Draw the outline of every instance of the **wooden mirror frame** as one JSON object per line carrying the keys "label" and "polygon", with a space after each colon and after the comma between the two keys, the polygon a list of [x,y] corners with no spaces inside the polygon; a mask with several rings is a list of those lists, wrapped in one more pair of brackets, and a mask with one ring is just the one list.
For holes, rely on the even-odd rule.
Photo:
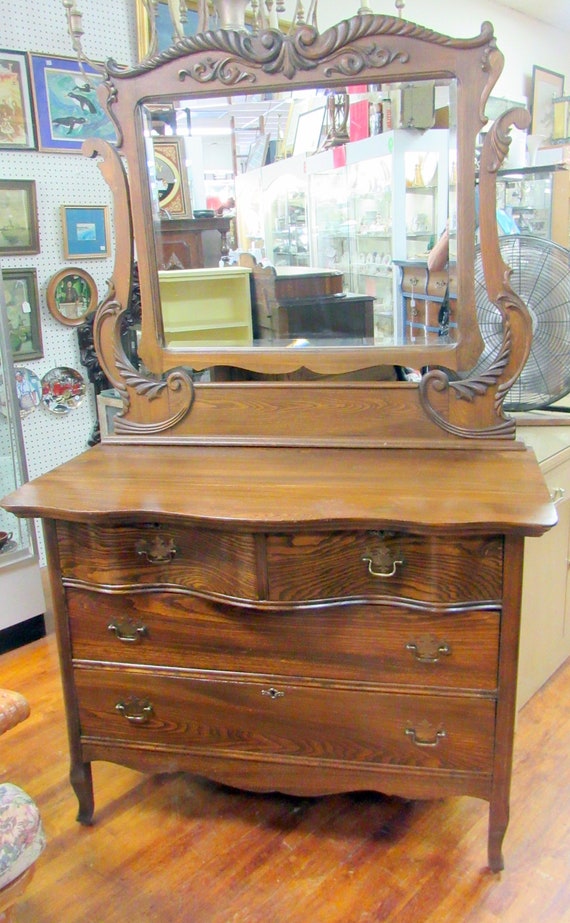
{"label": "wooden mirror frame", "polygon": [[[483,346],[477,322],[474,289],[475,220],[475,140],[485,120],[484,107],[504,64],[489,23],[483,23],[479,36],[457,40],[395,17],[367,14],[354,17],[320,33],[311,25],[299,24],[289,36],[270,29],[256,34],[224,29],[199,33],[127,70],[108,60],[100,95],[117,127],[118,150],[102,141],[85,142],[84,154],[102,157],[99,166],[113,192],[117,244],[114,275],[94,322],[94,341],[105,374],[123,398],[123,411],[115,417],[115,432],[108,441],[124,440],[246,444],[444,446],[514,439],[515,425],[502,411],[504,396],[524,366],[530,348],[531,326],[527,310],[508,284],[509,269],[501,260],[495,214],[495,177],[509,149],[511,124],[525,130],[530,119],[525,109],[509,110],[488,131],[481,157],[479,223],[482,259],[489,299],[498,306],[504,320],[503,348],[491,368],[475,380],[453,380],[441,367],[466,370],[474,366]],[[458,342],[446,347],[366,347],[367,353],[331,347],[312,357],[312,367],[331,380],[198,384],[192,381],[192,351],[182,354],[164,348],[155,246],[139,106],[176,97],[224,95],[249,89],[259,93],[314,86],[331,88],[353,83],[397,82],[437,78],[457,80],[457,272]],[[133,264],[133,229],[136,241],[142,304],[141,357],[150,374],[135,369],[123,351],[120,337],[121,315],[128,307],[132,280],[127,268]],[[382,363],[425,369],[420,384],[338,380],[333,376]],[[299,369],[299,351],[273,349],[256,353],[256,371],[286,375]],[[209,351],[209,364],[250,367],[247,348]],[[126,158],[126,172],[118,152]]]}

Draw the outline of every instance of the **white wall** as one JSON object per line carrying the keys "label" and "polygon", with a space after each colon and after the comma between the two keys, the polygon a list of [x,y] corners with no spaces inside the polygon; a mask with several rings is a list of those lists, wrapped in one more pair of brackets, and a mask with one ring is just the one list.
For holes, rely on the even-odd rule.
{"label": "white wall", "polygon": [[[505,68],[494,92],[495,96],[511,99],[530,98],[533,64],[566,75],[566,92],[570,92],[570,34],[518,13],[490,0],[410,0],[406,0],[404,11],[405,18],[432,29],[453,36],[467,38],[479,34],[482,22],[487,21],[493,23],[498,46],[505,56]],[[337,0],[319,0],[318,22],[321,30],[331,25],[338,19],[339,7]],[[368,5],[377,13],[397,15],[393,0],[368,0]],[[355,1],[350,10],[343,4],[342,15],[347,17],[360,6]]]}
{"label": "white wall", "polygon": [[[25,363],[40,376],[57,364],[81,369],[74,328],[64,327],[52,318],[45,303],[46,284],[52,275],[73,262],[63,260],[61,224],[59,210],[61,204],[111,204],[110,193],[96,166],[81,155],[53,154],[26,151],[0,153],[0,174],[3,178],[35,179],[37,186],[41,251],[37,256],[13,257],[2,261],[6,268],[36,267],[40,291],[44,358]],[[529,97],[533,63],[565,74],[570,92],[570,57],[567,52],[569,35],[506,9],[490,0],[406,0],[405,16],[428,27],[462,37],[477,35],[484,19],[494,22],[498,45],[506,56],[506,68],[494,95],[517,98]],[[63,418],[56,418],[42,409],[23,419],[23,432],[29,475],[33,478],[84,450],[95,421],[95,406],[92,394],[76,411]],[[71,43],[67,34],[65,12],[61,0],[8,0],[4,0],[1,43],[4,48],[73,57]],[[94,59],[113,57],[121,63],[133,63],[136,58],[135,0],[77,0],[83,15],[85,51]],[[102,296],[113,267],[112,260],[88,260],[76,263],[92,274]],[[339,7],[337,0],[320,0],[319,25],[322,30],[337,20]],[[376,13],[395,13],[393,3],[371,0]],[[356,1],[350,7],[342,5],[342,15],[349,16],[360,6]]]}

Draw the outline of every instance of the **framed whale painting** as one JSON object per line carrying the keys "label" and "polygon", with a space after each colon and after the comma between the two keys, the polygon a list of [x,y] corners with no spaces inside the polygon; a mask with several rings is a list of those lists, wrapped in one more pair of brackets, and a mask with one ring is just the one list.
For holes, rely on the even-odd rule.
{"label": "framed whale painting", "polygon": [[116,133],[112,122],[100,103],[97,94],[97,89],[103,78],[91,67],[84,65],[82,71],[76,59],[34,54],[30,54],[30,59],[39,150],[46,152],[80,153],[83,141],[88,138],[101,138],[112,143],[116,142]]}

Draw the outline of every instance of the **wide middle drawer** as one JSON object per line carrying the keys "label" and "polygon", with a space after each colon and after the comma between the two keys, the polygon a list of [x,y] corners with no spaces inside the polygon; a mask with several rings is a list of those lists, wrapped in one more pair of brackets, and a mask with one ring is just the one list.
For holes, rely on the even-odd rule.
{"label": "wide middle drawer", "polygon": [[483,610],[446,614],[417,612],[407,608],[359,604],[273,611],[228,606],[169,592],[109,594],[67,587],[67,595],[72,654],[75,659],[213,670],[232,670],[248,673],[277,673],[289,676],[303,675],[370,683],[393,683],[489,690],[497,688],[500,612]]}

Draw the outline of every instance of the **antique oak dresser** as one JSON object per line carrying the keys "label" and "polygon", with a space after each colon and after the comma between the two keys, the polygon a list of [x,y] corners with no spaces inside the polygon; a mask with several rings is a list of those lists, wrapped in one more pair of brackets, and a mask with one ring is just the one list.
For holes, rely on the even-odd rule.
{"label": "antique oak dresser", "polygon": [[[117,127],[119,151],[128,164],[128,176],[115,148],[97,140],[86,144],[114,193],[115,273],[93,324],[99,362],[124,403],[105,442],[4,497],[3,506],[21,516],[43,518],[56,617],[71,755],[71,776],[82,824],[94,819],[91,762],[105,759],[148,772],[185,770],[246,789],[312,795],[363,789],[414,799],[469,795],[489,801],[488,862],[495,872],[503,867],[502,844],[508,822],[524,536],[541,536],[557,517],[533,453],[516,439],[514,421],[503,413],[502,400],[526,361],[532,329],[527,310],[509,286],[508,268],[501,262],[494,216],[495,176],[509,146],[509,127],[529,125],[524,109],[507,111],[488,132],[479,165],[481,245],[488,295],[503,315],[503,344],[484,375],[468,377],[483,347],[477,324],[473,280],[475,233],[475,141],[483,123],[485,102],[503,66],[489,23],[473,39],[452,39],[392,16],[359,15],[319,34],[312,13],[285,35],[271,21],[245,32],[234,2],[230,19],[208,32],[200,3],[201,30],[159,54],[152,39],[148,58],[128,69],[107,61],[101,94]],[[397,335],[357,342],[253,343],[249,347],[210,343],[190,350],[169,349],[164,343],[158,280],[159,227],[147,174],[147,117],[153,100],[226,99],[319,87],[333,102],[354,84],[401,86],[422,79],[447,88],[457,186],[444,192],[455,215],[456,325],[448,336],[418,346]],[[120,317],[130,303],[133,239],[136,243],[143,309],[138,358],[124,354]],[[381,379],[379,367],[420,370],[416,380]],[[75,46],[82,57],[79,13],[66,2]]]}

